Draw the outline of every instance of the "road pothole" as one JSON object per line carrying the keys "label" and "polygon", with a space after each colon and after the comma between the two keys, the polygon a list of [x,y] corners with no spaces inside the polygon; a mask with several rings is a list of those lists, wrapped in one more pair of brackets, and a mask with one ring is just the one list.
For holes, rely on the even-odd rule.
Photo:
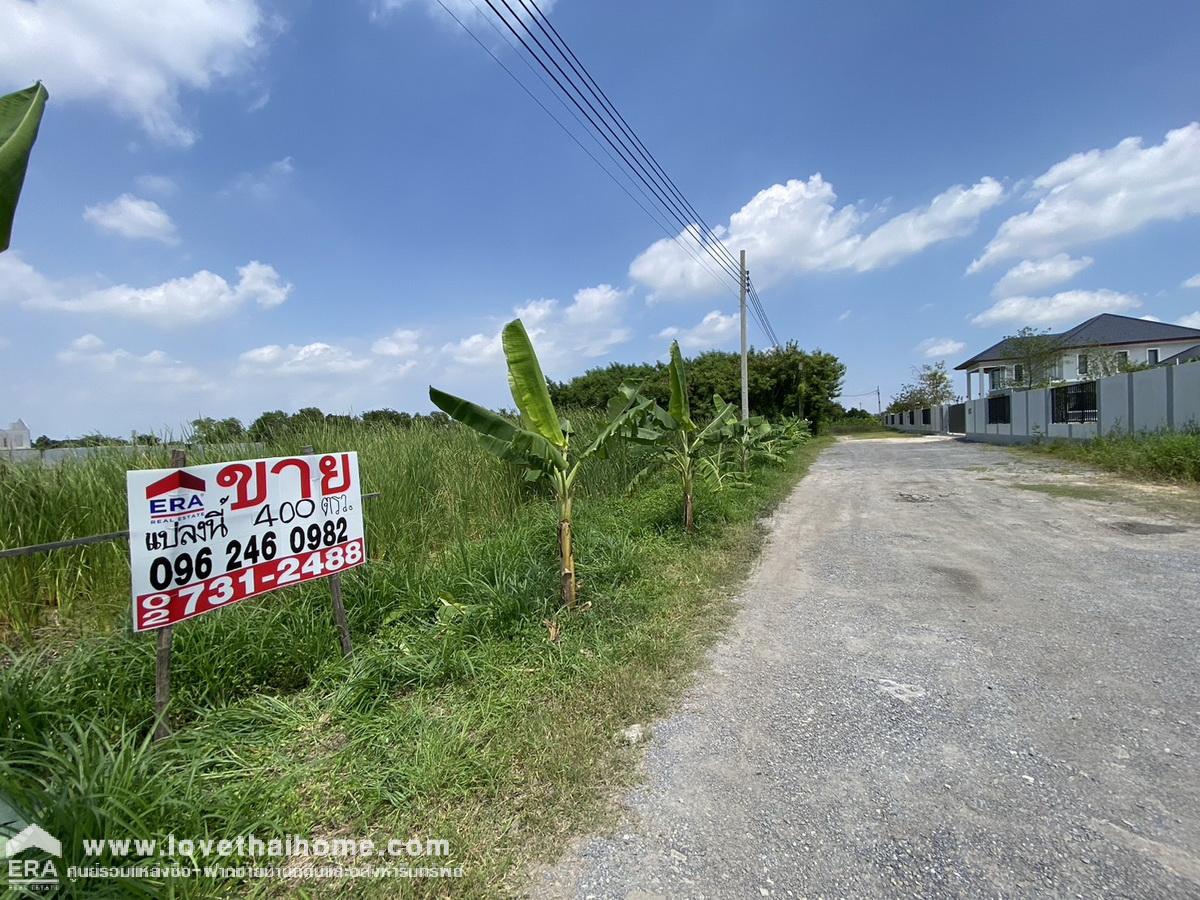
{"label": "road pothole", "polygon": [[1128,521],[1109,522],[1110,527],[1129,534],[1138,535],[1151,535],[1184,533],[1190,530],[1188,527],[1179,525]]}

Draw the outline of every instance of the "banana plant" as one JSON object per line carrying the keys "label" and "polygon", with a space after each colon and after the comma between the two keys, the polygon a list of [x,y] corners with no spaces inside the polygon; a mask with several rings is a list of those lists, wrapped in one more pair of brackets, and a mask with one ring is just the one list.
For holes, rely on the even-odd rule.
{"label": "banana plant", "polygon": [[748,473],[750,464],[757,461],[767,461],[777,464],[784,463],[784,458],[779,452],[782,448],[781,442],[782,432],[777,428],[760,416],[753,416],[745,420],[740,420],[730,405],[725,403],[719,395],[714,395],[713,401],[719,416],[721,410],[727,409],[731,411],[724,416],[723,427],[723,436],[738,448],[743,473]]}
{"label": "banana plant", "polygon": [[[651,448],[656,451],[652,460],[633,480],[631,488],[652,471],[663,465],[669,465],[679,471],[683,492],[683,522],[686,532],[694,532],[694,504],[693,489],[698,465],[705,444],[720,437],[725,420],[733,412],[732,404],[726,404],[708,424],[701,428],[692,420],[687,391],[686,371],[677,341],[671,343],[668,371],[670,396],[667,410],[653,401],[627,436],[631,441]],[[638,390],[622,385],[621,392],[630,403],[641,397]]]}
{"label": "banana plant", "polygon": [[25,176],[31,151],[37,135],[48,93],[40,82],[29,88],[0,97],[0,253],[9,248],[15,211]]}
{"label": "banana plant", "polygon": [[526,481],[548,481],[559,508],[558,541],[561,598],[564,605],[572,609],[576,604],[577,587],[572,542],[573,490],[582,465],[592,456],[603,457],[611,443],[622,438],[653,404],[635,391],[632,396],[615,398],[609,407],[610,419],[593,441],[581,450],[572,447],[570,424],[560,419],[551,399],[543,373],[529,337],[521,320],[516,318],[502,329],[502,344],[507,363],[510,391],[520,415],[518,424],[478,405],[431,387],[428,392],[432,402],[451,417],[476,431],[483,445],[502,459],[524,467]]}

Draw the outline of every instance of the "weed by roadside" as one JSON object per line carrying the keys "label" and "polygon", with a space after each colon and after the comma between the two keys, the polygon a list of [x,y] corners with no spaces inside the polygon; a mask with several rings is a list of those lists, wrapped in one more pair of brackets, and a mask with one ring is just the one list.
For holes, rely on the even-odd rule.
{"label": "weed by roadside", "polygon": [[1021,446],[1017,451],[1041,454],[1089,464],[1110,471],[1148,480],[1200,482],[1200,431],[1105,435],[1088,441],[1049,441]]}

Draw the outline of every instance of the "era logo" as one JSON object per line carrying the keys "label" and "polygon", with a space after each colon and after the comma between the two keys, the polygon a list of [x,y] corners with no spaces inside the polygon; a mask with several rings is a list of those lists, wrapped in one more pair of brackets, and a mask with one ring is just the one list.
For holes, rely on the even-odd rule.
{"label": "era logo", "polygon": [[206,487],[204,480],[183,470],[178,470],[150,485],[146,489],[146,496],[149,503],[150,519],[155,520],[179,517],[194,513],[203,512],[205,507],[202,494]]}

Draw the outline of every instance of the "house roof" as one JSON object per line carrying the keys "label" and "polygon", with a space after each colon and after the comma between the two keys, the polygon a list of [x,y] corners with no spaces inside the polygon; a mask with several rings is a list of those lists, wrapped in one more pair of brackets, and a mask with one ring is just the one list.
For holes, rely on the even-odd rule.
{"label": "house roof", "polygon": [[1200,359],[1200,344],[1196,344],[1172,356],[1161,361],[1158,365],[1173,365]]}
{"label": "house roof", "polygon": [[[1057,341],[1063,350],[1083,347],[1192,340],[1200,340],[1200,330],[1177,325],[1112,314],[1100,314],[1062,333],[1044,335],[1045,338]],[[964,370],[985,362],[1011,359],[1015,355],[1009,338],[1005,338],[955,367],[955,370]]]}

